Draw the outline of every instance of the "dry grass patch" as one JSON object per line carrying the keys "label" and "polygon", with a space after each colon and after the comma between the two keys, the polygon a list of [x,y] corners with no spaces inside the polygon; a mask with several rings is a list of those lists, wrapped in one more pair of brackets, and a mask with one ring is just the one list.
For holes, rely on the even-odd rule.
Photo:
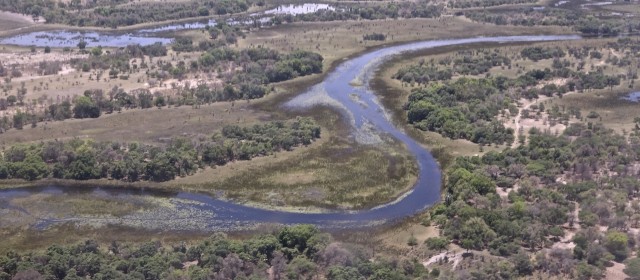
{"label": "dry grass patch", "polygon": [[113,141],[128,142],[135,141],[149,143],[156,142],[162,138],[181,136],[193,137],[197,135],[209,135],[229,124],[238,124],[249,125],[270,118],[268,113],[256,111],[250,107],[250,103],[243,101],[241,102],[222,102],[209,105],[203,105],[196,109],[190,106],[156,108],[127,110],[117,113],[108,114],[95,119],[77,119],[55,122],[41,123],[35,128],[28,127],[21,130],[13,129],[2,134],[1,140],[3,145],[11,145],[17,143],[52,140],[57,139],[69,139],[75,137],[95,139],[99,141]]}
{"label": "dry grass patch", "polygon": [[[262,46],[286,52],[296,49],[318,52],[324,56],[326,69],[336,61],[371,48],[391,44],[413,41],[433,39],[470,37],[484,35],[558,34],[572,33],[570,29],[555,27],[535,27],[497,26],[470,22],[456,17],[443,17],[438,19],[412,19],[332,22],[302,22],[261,29],[249,33],[246,39],[239,41],[238,47],[247,47]],[[388,41],[363,41],[361,36],[372,33],[379,33],[387,35]]]}
{"label": "dry grass patch", "polygon": [[37,23],[33,21],[33,17],[25,15],[14,13],[4,11],[0,11],[0,31],[3,31],[19,29],[31,26]]}
{"label": "dry grass patch", "polygon": [[621,99],[632,91],[638,91],[639,89],[634,90],[618,88],[620,89],[594,91],[574,94],[566,96],[561,99],[556,98],[549,102],[549,105],[557,104],[561,106],[570,107],[570,106],[580,108],[583,117],[587,115],[592,111],[595,112],[600,116],[597,118],[591,119],[584,117],[585,121],[595,123],[603,123],[605,127],[611,128],[620,133],[625,131],[629,132],[635,127],[634,118],[638,116],[638,103]]}

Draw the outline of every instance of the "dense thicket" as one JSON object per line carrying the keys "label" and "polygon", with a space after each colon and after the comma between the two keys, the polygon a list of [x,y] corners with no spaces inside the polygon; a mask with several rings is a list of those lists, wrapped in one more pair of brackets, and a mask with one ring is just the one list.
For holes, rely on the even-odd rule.
{"label": "dense thicket", "polygon": [[52,141],[11,146],[0,159],[0,179],[15,178],[30,180],[35,180],[49,177],[80,180],[108,178],[132,182],[141,180],[160,181],[167,181],[179,176],[189,175],[206,166],[221,165],[237,160],[246,160],[284,150],[290,150],[299,145],[307,145],[320,136],[321,129],[311,118],[300,118],[290,122],[273,122],[246,127],[231,125],[225,126],[220,132],[210,136],[201,136],[193,139],[173,138],[165,146],[156,146],[133,143],[101,142],[76,139],[68,141]]}
{"label": "dense thicket", "polygon": [[495,119],[501,110],[508,109],[509,102],[504,102],[504,96],[501,96],[498,86],[493,79],[470,79],[462,78],[452,82],[431,84],[427,87],[414,89],[409,97],[409,101],[405,106],[409,122],[420,129],[437,132],[452,139],[468,139],[474,142],[486,144],[494,143],[499,144],[508,144],[514,141],[514,131],[509,128],[505,128],[503,124]]}
{"label": "dense thicket", "polygon": [[47,23],[59,23],[77,26],[93,26],[117,28],[119,26],[128,26],[148,22],[154,22],[202,16],[232,14],[246,11],[252,3],[246,0],[227,0],[213,1],[203,0],[172,2],[161,2],[151,5],[147,3],[137,3],[126,0],[72,1],[17,0],[0,0],[0,9],[38,17],[44,17]]}
{"label": "dense thicket", "polygon": [[532,0],[485,0],[481,1],[467,0],[454,0],[449,2],[448,6],[454,8],[462,8],[462,9],[466,8],[489,7],[503,5],[523,4],[528,3],[535,3],[538,1]]}
{"label": "dense thicket", "polygon": [[217,233],[206,239],[193,245],[179,244],[163,244],[159,242],[149,242],[138,245],[133,245],[114,241],[108,246],[103,246],[91,240],[76,245],[64,246],[55,245],[42,252],[23,254],[11,252],[0,257],[0,279],[105,279],[191,279],[196,280],[219,279],[313,279],[322,276],[329,280],[356,280],[361,279],[384,280],[401,280],[430,275],[417,260],[395,258],[391,260],[374,258],[368,248],[349,246],[333,241],[332,236],[321,232],[313,226],[299,225],[281,229],[270,234],[257,235],[247,240],[232,240],[222,233]]}
{"label": "dense thicket", "polygon": [[572,10],[546,7],[545,9],[538,9],[526,8],[511,10],[507,12],[503,11],[497,11],[477,10],[464,12],[464,15],[475,21],[492,23],[497,25],[548,26],[553,25],[573,27],[577,31],[585,35],[594,36],[615,36],[622,32],[632,32],[640,30],[640,22],[634,21],[622,21],[614,19],[605,19],[599,18],[589,15],[586,11],[577,9]]}
{"label": "dense thicket", "polygon": [[557,58],[561,58],[566,55],[564,51],[558,47],[554,48],[548,47],[526,47],[521,52],[521,56],[531,60],[536,61],[544,59]]}
{"label": "dense thicket", "polygon": [[[425,84],[431,81],[445,81],[450,79],[454,74],[465,75],[477,75],[487,73],[492,67],[511,67],[511,59],[494,51],[486,50],[466,50],[464,51],[458,51],[455,58],[446,57],[438,61],[437,65],[432,62],[428,63],[422,60],[415,64],[411,64],[403,67],[396,72],[392,77],[407,83],[412,83]],[[437,66],[445,66],[439,68]]]}
{"label": "dense thicket", "polygon": [[321,55],[312,52],[297,50],[288,54],[282,54],[277,51],[266,48],[256,48],[244,49],[239,51],[226,47],[224,48],[212,48],[200,57],[198,64],[201,70],[213,69],[212,67],[222,63],[233,63],[240,66],[245,70],[234,75],[231,81],[235,81],[239,83],[264,84],[283,81],[310,74],[322,72],[322,63],[323,59]]}
{"label": "dense thicket", "polygon": [[[636,235],[628,231],[630,219],[636,226],[640,220],[640,207],[637,199],[640,189],[637,170],[629,163],[640,161],[640,140],[635,132],[628,138],[597,125],[574,124],[568,127],[564,134],[559,136],[533,129],[528,143],[513,149],[488,153],[481,157],[458,157],[455,163],[447,172],[444,203],[431,210],[431,220],[440,226],[446,238],[464,248],[478,250],[488,249],[492,254],[509,258],[505,270],[521,276],[530,275],[535,270],[563,277],[586,279],[599,279],[610,260],[624,261],[636,247]],[[571,249],[546,249],[565,235],[565,227],[574,227],[575,222],[581,225],[573,239],[577,247]],[[524,248],[537,253],[535,259],[522,263],[521,255]],[[473,273],[490,276],[489,264]],[[497,195],[496,188],[512,191],[506,196]],[[430,240],[429,245],[436,246],[438,240]],[[600,226],[608,227],[608,231],[602,232]]]}

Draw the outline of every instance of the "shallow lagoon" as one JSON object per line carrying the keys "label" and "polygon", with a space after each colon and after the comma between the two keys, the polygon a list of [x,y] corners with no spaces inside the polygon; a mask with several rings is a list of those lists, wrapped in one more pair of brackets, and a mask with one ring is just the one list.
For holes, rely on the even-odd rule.
{"label": "shallow lagoon", "polygon": [[[82,39],[87,42],[89,47],[97,46],[110,47],[123,47],[134,44],[149,45],[159,42],[163,44],[170,43],[172,39],[161,35],[162,32],[205,28],[207,25],[212,26],[216,24],[215,19],[195,21],[163,25],[151,28],[146,28],[124,33],[116,31],[77,31],[65,30],[43,31],[27,33],[4,38],[0,38],[0,44],[4,44],[24,46],[51,47],[75,47]],[[270,15],[290,14],[293,15],[313,13],[320,10],[335,9],[327,4],[303,4],[301,5],[291,4],[279,6],[273,9],[248,15],[262,24],[271,20]],[[236,24],[241,23],[250,24],[254,20],[245,20],[241,21],[234,19],[227,19],[228,24]]]}

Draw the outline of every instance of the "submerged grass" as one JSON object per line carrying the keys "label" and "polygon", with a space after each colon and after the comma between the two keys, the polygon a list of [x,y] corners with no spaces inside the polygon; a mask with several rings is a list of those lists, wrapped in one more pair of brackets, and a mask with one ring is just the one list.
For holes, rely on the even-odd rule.
{"label": "submerged grass", "polygon": [[417,173],[413,157],[407,153],[396,143],[385,147],[358,145],[339,137],[332,137],[329,141],[321,146],[307,150],[285,161],[275,161],[256,168],[249,168],[219,182],[204,184],[197,188],[202,189],[210,189],[224,190],[225,196],[241,201],[251,201],[273,206],[318,207],[352,209],[368,208],[391,201],[407,191],[415,180]]}

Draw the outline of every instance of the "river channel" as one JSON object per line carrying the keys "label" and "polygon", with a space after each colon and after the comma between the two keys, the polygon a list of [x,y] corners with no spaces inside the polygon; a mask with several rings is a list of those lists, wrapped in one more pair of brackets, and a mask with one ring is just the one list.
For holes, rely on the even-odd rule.
{"label": "river channel", "polygon": [[[497,43],[572,40],[581,39],[574,35],[556,36],[530,36],[484,37],[461,39],[423,41],[381,48],[344,61],[321,82],[284,104],[284,109],[296,111],[321,104],[334,106],[346,115],[352,124],[354,138],[358,141],[373,145],[380,144],[375,139],[382,135],[391,136],[403,143],[415,157],[419,168],[418,180],[412,190],[394,202],[371,209],[358,211],[337,211],[322,213],[305,213],[278,211],[256,208],[214,198],[208,195],[183,192],[161,192],[150,190],[99,187],[69,188],[60,186],[14,189],[0,191],[0,217],[10,211],[16,221],[32,220],[31,227],[44,228],[56,224],[69,222],[99,225],[112,224],[169,230],[230,230],[248,228],[261,223],[295,224],[300,223],[314,224],[324,228],[349,228],[375,225],[397,220],[418,213],[438,202],[440,198],[442,179],[441,171],[431,153],[394,125],[369,86],[376,69],[388,59],[400,53],[445,46],[488,42]],[[151,198],[163,199],[161,206],[119,216],[104,216],[72,213],[50,213],[44,210],[30,211],[24,207],[30,197],[43,196],[50,200],[57,197],[62,201],[66,199],[100,199],[140,201]],[[0,219],[0,228],[13,220]],[[14,203],[21,200],[23,204]]]}

